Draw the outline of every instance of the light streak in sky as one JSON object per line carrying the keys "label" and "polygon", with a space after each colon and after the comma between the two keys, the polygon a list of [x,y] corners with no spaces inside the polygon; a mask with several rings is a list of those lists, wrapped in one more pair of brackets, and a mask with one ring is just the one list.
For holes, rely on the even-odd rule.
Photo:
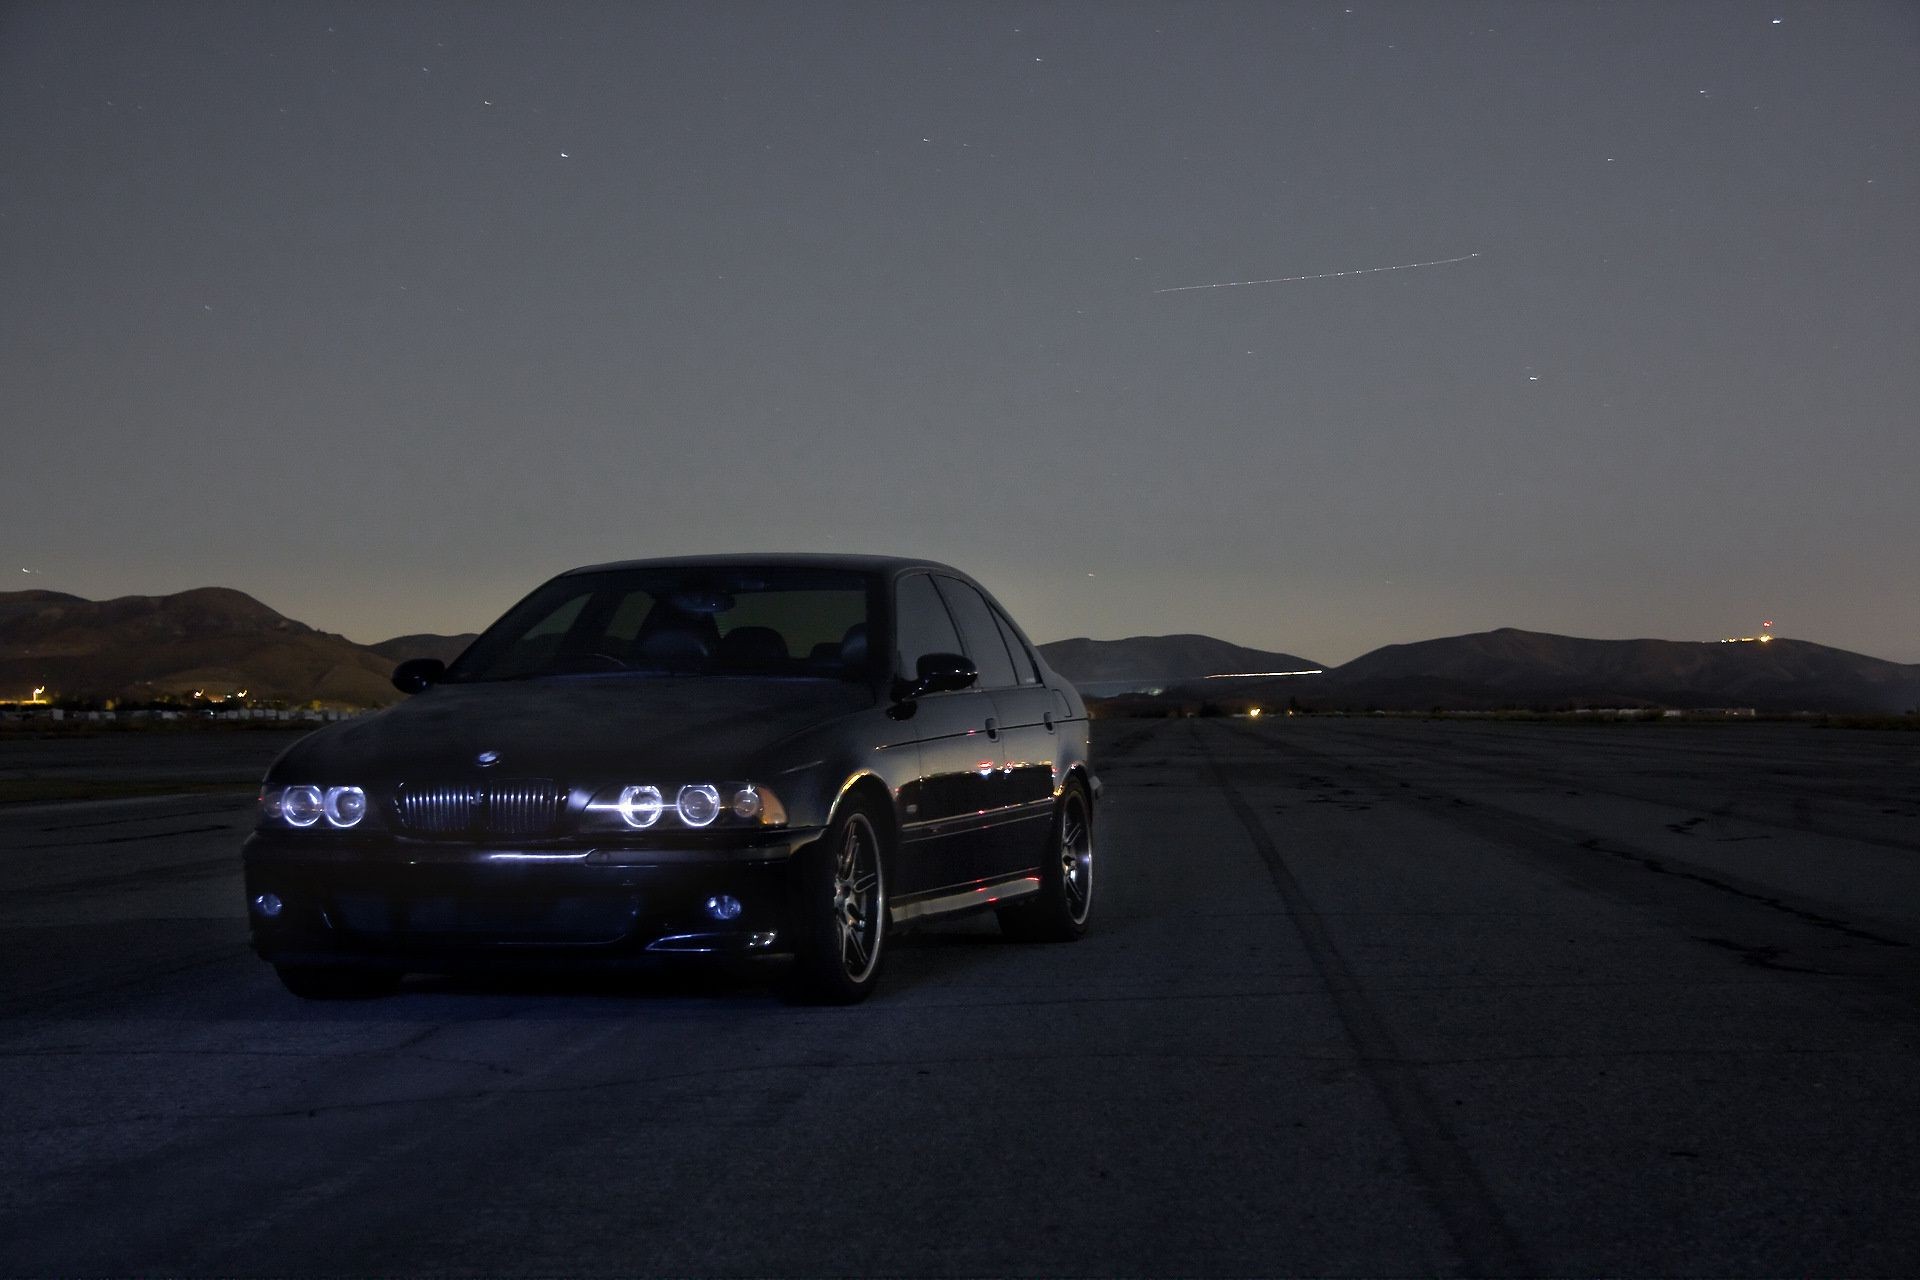
{"label": "light streak in sky", "polygon": [[1405,264],[1276,278],[1178,286],[1152,290],[1153,295],[1176,292],[1319,280],[1386,272],[1399,271],[1463,262],[1482,256],[1477,252],[1457,257]]}

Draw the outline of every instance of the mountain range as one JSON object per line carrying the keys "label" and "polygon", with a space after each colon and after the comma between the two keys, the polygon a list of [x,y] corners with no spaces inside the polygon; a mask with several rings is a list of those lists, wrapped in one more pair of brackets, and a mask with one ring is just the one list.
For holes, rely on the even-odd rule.
{"label": "mountain range", "polygon": [[1284,680],[1209,681],[1185,686],[1181,692],[1285,704],[1291,700],[1306,709],[1477,710],[1524,708],[1555,710],[1583,707],[1750,708],[1765,712],[1815,711],[1862,714],[1898,714],[1920,707],[1920,665],[1900,664],[1802,640],[1697,642],[1650,639],[1600,640],[1507,629],[1387,646],[1370,652],[1321,676]]}
{"label": "mountain range", "polygon": [[1200,634],[1179,634],[1160,636],[1138,636],[1108,641],[1078,638],[1042,644],[1040,650],[1050,665],[1089,696],[1167,686],[1222,673],[1287,672],[1318,668],[1320,663],[1285,653],[1252,649]]}
{"label": "mountain range", "polygon": [[375,651],[287,618],[243,592],[222,588],[203,588],[165,596],[130,596],[100,602],[51,591],[0,592],[0,696],[23,697],[35,686],[46,686],[54,695],[137,701],[190,698],[196,691],[222,698],[244,691],[249,700],[356,707],[384,705],[400,697],[388,681],[394,663]]}
{"label": "mountain range", "polygon": [[[1300,705],[1309,709],[1484,709],[1575,706],[1750,707],[1760,710],[1899,714],[1920,707],[1920,665],[1894,663],[1797,639],[1740,643],[1588,639],[1506,629],[1382,647],[1322,674],[1266,677],[1250,673],[1311,671],[1322,665],[1289,653],[1248,648],[1195,633],[1107,641],[1078,638],[1040,645],[1050,664],[1090,696],[1165,687],[1177,696]],[[171,595],[94,601],[53,591],[0,592],[0,698],[21,698],[38,685],[58,696],[129,700],[244,695],[251,701],[354,707],[387,705],[400,697],[388,681],[393,665],[410,657],[455,658],[474,635],[409,634],[366,646],[294,621],[238,590],[203,588]]]}
{"label": "mountain range", "polygon": [[396,664],[412,658],[433,657],[450,664],[477,638],[477,633],[462,633],[448,636],[433,634],[413,634],[397,637],[366,646],[371,651]]}

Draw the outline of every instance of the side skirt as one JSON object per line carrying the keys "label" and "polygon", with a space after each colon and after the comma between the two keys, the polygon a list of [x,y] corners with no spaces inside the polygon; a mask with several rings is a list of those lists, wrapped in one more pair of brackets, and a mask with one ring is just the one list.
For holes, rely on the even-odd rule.
{"label": "side skirt", "polygon": [[964,886],[946,888],[916,895],[909,899],[889,903],[889,921],[898,924],[918,918],[955,913],[988,906],[1040,892],[1041,882],[1038,871],[1028,871],[1009,876],[999,877]]}

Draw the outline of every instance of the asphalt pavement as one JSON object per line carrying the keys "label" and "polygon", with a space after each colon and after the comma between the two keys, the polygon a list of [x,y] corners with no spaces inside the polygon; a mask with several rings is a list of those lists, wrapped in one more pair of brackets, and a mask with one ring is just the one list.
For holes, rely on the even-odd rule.
{"label": "asphalt pavement", "polygon": [[[671,975],[613,982],[411,980],[396,998],[311,1005],[290,997],[246,948],[236,856],[252,807],[238,791],[0,808],[0,1273],[974,1275],[1916,1275],[1920,1259],[1920,735],[1776,725],[1579,725],[1271,718],[1100,723],[1094,931],[1076,945],[1009,945],[979,916],[895,940],[880,995],[856,1009],[795,1008],[771,979]],[[190,738],[168,738],[168,768],[204,779],[281,746],[207,734],[217,762],[195,766]]]}

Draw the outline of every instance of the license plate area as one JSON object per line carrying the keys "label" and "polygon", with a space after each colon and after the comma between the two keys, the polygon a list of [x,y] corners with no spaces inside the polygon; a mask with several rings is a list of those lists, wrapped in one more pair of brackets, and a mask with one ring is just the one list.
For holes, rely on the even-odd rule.
{"label": "license plate area", "polygon": [[351,891],[332,894],[332,917],[336,927],[352,934],[389,941],[416,939],[503,945],[551,945],[613,943],[630,935],[641,911],[637,897],[602,894],[592,895],[409,894]]}

